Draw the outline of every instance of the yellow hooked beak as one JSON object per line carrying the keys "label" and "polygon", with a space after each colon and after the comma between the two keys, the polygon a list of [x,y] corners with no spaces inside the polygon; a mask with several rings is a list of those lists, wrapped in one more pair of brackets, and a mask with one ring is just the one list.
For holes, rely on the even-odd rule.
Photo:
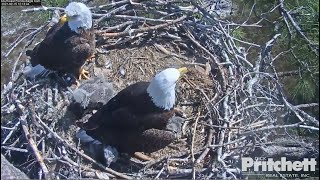
{"label": "yellow hooked beak", "polygon": [[61,16],[59,21],[62,25],[69,20],[68,19],[68,18],[66,14],[62,15],[64,16]]}
{"label": "yellow hooked beak", "polygon": [[180,77],[184,75],[184,74],[188,72],[188,69],[185,67],[181,67],[183,68],[179,68],[178,70],[180,73]]}

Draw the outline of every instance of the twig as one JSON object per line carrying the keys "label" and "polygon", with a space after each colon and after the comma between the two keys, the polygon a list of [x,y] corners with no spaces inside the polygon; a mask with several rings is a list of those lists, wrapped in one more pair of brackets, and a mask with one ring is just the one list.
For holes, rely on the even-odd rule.
{"label": "twig", "polygon": [[174,56],[174,57],[182,59],[186,61],[188,61],[188,58],[184,56],[183,56],[170,52],[163,47],[162,45],[155,43],[154,46],[164,53],[168,55]]}
{"label": "twig", "polygon": [[126,26],[131,25],[135,22],[133,21],[127,21],[123,23],[112,27],[107,27],[105,30],[97,31],[96,30],[96,34],[103,34],[111,31],[118,30],[125,27]]}
{"label": "twig", "polygon": [[103,33],[102,35],[105,37],[120,37],[128,35],[134,35],[143,32],[153,31],[154,30],[164,28],[179,22],[184,20],[187,16],[183,16],[175,20],[169,21],[170,22],[164,21],[168,23],[148,27],[144,28],[136,29],[130,29],[132,30],[116,33]]}
{"label": "twig", "polygon": [[165,168],[164,165],[154,179],[158,179],[164,170]]}
{"label": "twig", "polygon": [[20,117],[21,124],[26,138],[27,139],[29,144],[33,151],[34,155],[35,155],[38,162],[46,178],[49,172],[48,168],[47,168],[39,151],[37,148],[35,141],[34,141],[29,133],[28,127],[27,126],[26,115],[24,115]]}
{"label": "twig", "polygon": [[10,132],[7,136],[3,141],[1,144],[3,145],[4,144],[10,139],[13,133],[17,128],[20,124],[20,121],[18,121],[14,126]]}
{"label": "twig", "polygon": [[303,128],[315,131],[319,131],[319,128],[310,126],[302,125],[300,124],[302,123],[298,123],[294,124],[278,126],[270,126],[257,129],[241,133],[242,137],[243,136],[251,134],[258,132],[265,131],[273,130],[274,129],[291,128]]}
{"label": "twig", "polygon": [[[206,147],[208,147],[212,144],[213,140],[213,135],[214,131],[211,127],[209,130],[209,133],[207,137]],[[210,150],[210,148],[206,148],[198,158],[196,161],[196,164],[199,164],[201,160],[202,161],[204,159],[209,152]],[[209,121],[209,125],[212,126],[213,122],[212,124],[212,120],[210,117]]]}
{"label": "twig", "polygon": [[1,148],[9,150],[17,151],[20,152],[27,153],[30,152],[26,149],[23,149],[9,146],[1,146]]}
{"label": "twig", "polygon": [[134,20],[140,20],[145,21],[158,22],[162,22],[171,23],[175,20],[170,20],[158,19],[148,18],[136,16],[120,15],[113,15],[115,16],[111,16],[113,17],[121,19],[124,19],[129,20],[127,19]]}
{"label": "twig", "polygon": [[129,5],[127,4],[124,5],[113,10],[108,12],[109,13],[105,14],[97,20],[97,23],[99,23],[105,20],[111,16],[111,15],[116,13],[120,11],[126,10],[126,7]]}
{"label": "twig", "polygon": [[58,7],[49,7],[44,6],[40,7],[32,8],[22,10],[22,12],[26,12],[27,13],[31,12],[46,11],[56,11],[54,10],[64,11],[64,8]]}
{"label": "twig", "polygon": [[14,45],[21,39],[22,35],[24,35],[24,33],[26,33],[28,31],[34,30],[33,31],[37,29],[38,28],[29,28],[25,30],[16,38],[17,39],[13,42],[12,43],[8,48],[10,48]]}
{"label": "twig", "polygon": [[200,118],[200,112],[198,112],[198,114],[194,124],[193,132],[192,136],[191,149],[192,163],[193,163],[192,170],[192,178],[195,179],[195,166],[196,162],[195,164],[194,149],[194,142],[196,134],[196,130],[199,118]]}
{"label": "twig", "polygon": [[319,103],[311,103],[307,104],[303,104],[295,105],[296,108],[305,108],[310,107],[319,106]]}
{"label": "twig", "polygon": [[30,36],[32,36],[38,33],[45,27],[49,24],[48,23],[46,24],[41,26],[34,31],[31,32],[22,38],[13,45],[4,56],[4,57],[8,57],[13,50],[15,48],[25,39]]}
{"label": "twig", "polygon": [[90,8],[91,10],[98,9],[102,9],[106,7],[113,6],[121,5],[129,2],[129,0],[122,0],[120,1],[112,2],[107,4],[96,6]]}
{"label": "twig", "polygon": [[24,50],[21,52],[20,53],[13,66],[11,77],[12,82],[13,81],[19,79],[19,76],[23,74],[21,72],[17,79],[14,79],[15,75],[16,68],[18,64],[18,62],[19,62],[22,55],[24,51]]}

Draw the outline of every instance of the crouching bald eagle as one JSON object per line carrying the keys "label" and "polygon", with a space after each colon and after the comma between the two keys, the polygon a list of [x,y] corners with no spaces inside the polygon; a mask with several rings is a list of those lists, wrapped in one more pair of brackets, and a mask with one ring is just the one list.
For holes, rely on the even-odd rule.
{"label": "crouching bald eagle", "polygon": [[77,121],[77,125],[84,130],[85,130],[87,135],[107,145],[115,147],[119,152],[123,152],[131,154],[135,152],[145,152],[150,153],[165,147],[176,139],[175,135],[171,130],[176,128],[172,128],[176,122],[174,122],[169,125],[169,121],[174,115],[174,106],[176,102],[175,93],[175,86],[180,77],[187,72],[187,68],[183,67],[178,69],[172,68],[165,69],[154,77],[151,82],[138,82],[129,86],[121,91],[103,106],[84,123]]}
{"label": "crouching bald eagle", "polygon": [[30,61],[33,67],[39,64],[50,70],[57,71],[60,73],[70,73],[80,78],[88,79],[88,72],[81,68],[87,60],[95,54],[95,36],[92,24],[92,15],[89,9],[85,4],[77,2],[71,2],[65,9],[65,15],[61,17],[59,23],[55,24],[47,33],[45,39],[41,42],[32,50],[27,50],[26,55],[31,57]]}

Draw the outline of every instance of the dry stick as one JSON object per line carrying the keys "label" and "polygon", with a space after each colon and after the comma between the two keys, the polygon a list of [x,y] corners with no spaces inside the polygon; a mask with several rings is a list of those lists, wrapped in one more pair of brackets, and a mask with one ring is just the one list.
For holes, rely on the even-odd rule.
{"label": "dry stick", "polygon": [[233,23],[234,22],[225,25],[229,26],[233,26],[244,27],[252,27],[261,28],[264,26],[260,25],[256,24],[258,23],[248,24],[241,24]]}
{"label": "dry stick", "polygon": [[108,48],[116,46],[120,44],[124,44],[125,43],[133,40],[134,39],[138,39],[144,35],[142,34],[137,34],[137,35],[129,37],[130,38],[119,38],[115,43],[109,44],[111,43],[105,43],[108,45],[102,45],[101,47],[105,48],[109,49]]}
{"label": "dry stick", "polygon": [[174,58],[181,62],[184,62],[179,59],[177,58],[180,58],[186,61],[188,61],[188,58],[184,56],[173,53],[165,49],[162,45],[155,43],[154,46],[164,53],[164,54],[172,56],[176,57]]}
{"label": "dry stick", "polygon": [[129,2],[129,0],[124,0],[120,1],[114,2],[111,3],[98,6],[92,7],[89,9],[103,9],[105,7],[112,6],[121,5]]}
{"label": "dry stick", "polygon": [[[186,169],[174,168],[170,168],[169,171],[169,175],[182,175],[186,176],[192,172],[194,170],[190,169]],[[204,167],[203,169],[199,170],[202,172],[206,170]]]}
{"label": "dry stick", "polygon": [[[199,164],[201,160],[202,161],[204,159],[209,152],[211,150],[209,149],[211,148],[206,148],[198,158],[196,161],[196,164]],[[206,144],[207,147],[209,147],[212,143],[213,139],[213,135],[214,131],[211,127],[209,130],[209,134],[207,138],[208,138]],[[208,124],[212,125],[213,123],[212,124],[212,120],[210,117],[210,123]]]}
{"label": "dry stick", "polygon": [[[11,80],[14,81],[14,76],[15,74],[16,68],[21,57],[24,51],[25,50],[22,50],[19,55],[14,64],[12,69]],[[20,73],[20,74],[16,80],[16,81],[20,78],[23,73]]]}
{"label": "dry stick", "polygon": [[127,4],[124,5],[119,7],[111,11],[110,10],[107,14],[103,14],[105,15],[101,17],[97,20],[97,23],[99,23],[105,20],[111,16],[111,15],[116,13],[120,11],[126,10],[126,7],[129,5]]}
{"label": "dry stick", "polygon": [[132,179],[132,178],[128,176],[113,170],[110,168],[106,167],[90,157],[88,155],[84,154],[77,149],[73,147],[73,146],[68,143],[63,139],[56,133],[47,126],[35,113],[36,112],[31,112],[35,114],[35,116],[38,120],[40,124],[48,130],[51,134],[65,145],[89,161],[93,163],[99,167],[110,173],[115,175],[121,178],[128,179]]}
{"label": "dry stick", "polygon": [[26,138],[27,139],[29,144],[33,151],[39,164],[40,165],[43,172],[46,178],[49,171],[45,164],[43,160],[43,158],[39,152],[39,150],[38,150],[35,142],[32,138],[28,130],[26,118],[26,116],[25,115],[20,117],[21,124]]}
{"label": "dry stick", "polygon": [[154,30],[167,27],[174,24],[179,22],[182,21],[188,17],[185,15],[183,15],[183,16],[175,20],[173,20],[169,22],[162,24],[157,25],[144,28],[137,29],[133,29],[129,31],[127,31],[116,33],[103,33],[102,35],[105,37],[119,37],[129,35],[134,35],[138,33],[151,31]]}
{"label": "dry stick", "polygon": [[[80,166],[79,166],[78,170],[80,178],[82,178],[82,171]],[[81,162],[81,157],[77,155],[77,163],[80,164]],[[79,138],[78,140],[77,149],[79,150],[80,146],[80,142],[81,143]]]}
{"label": "dry stick", "polygon": [[64,8],[58,7],[51,7],[41,6],[43,7],[31,8],[22,10],[22,12],[26,12],[27,13],[31,12],[46,11],[56,11],[54,10],[64,11]]}
{"label": "dry stick", "polygon": [[240,138],[229,142],[223,144],[211,145],[210,146],[211,148],[222,147],[233,144],[237,143],[246,139],[248,137],[244,136]]}
{"label": "dry stick", "polygon": [[35,28],[29,28],[25,30],[16,38],[16,40],[12,43],[11,44],[8,48],[10,48],[18,42],[22,36],[23,35],[28,31],[34,30],[33,31],[37,29]]}
{"label": "dry stick", "polygon": [[305,108],[310,107],[319,106],[319,103],[310,103],[308,104],[302,104],[296,105],[293,107],[300,108]]}
{"label": "dry stick", "polygon": [[[299,114],[300,113],[309,121],[313,123],[319,127],[319,120],[318,120],[314,117],[310,116],[309,114],[302,110],[296,107],[291,105],[295,111],[296,110]],[[290,103],[287,103],[288,106]]]}
{"label": "dry stick", "polygon": [[196,132],[196,130],[199,118],[200,118],[200,111],[199,111],[195,122],[194,125],[194,127],[192,137],[191,149],[192,161],[193,164],[192,169],[192,178],[195,179],[195,165],[194,150],[194,143]]}
{"label": "dry stick", "polygon": [[9,150],[21,152],[26,153],[28,153],[28,150],[27,149],[23,149],[9,146],[1,146],[1,148]]}
{"label": "dry stick", "polygon": [[276,74],[278,78],[281,77],[291,76],[295,76],[299,75],[303,72],[307,70],[294,70],[292,71],[280,72],[274,73],[274,77]]}
{"label": "dry stick", "polygon": [[[223,118],[224,122],[223,127],[228,127],[228,123],[227,123],[229,119],[229,109],[230,107],[228,105],[229,100],[229,96],[230,95],[226,96],[223,102],[224,116]],[[226,166],[225,162],[223,160],[223,146],[219,146],[217,149],[217,156],[218,161],[223,165],[224,169]],[[221,129],[220,133],[219,134],[219,139],[218,144],[220,145],[224,144],[226,129]],[[227,93],[230,93],[230,91],[228,87]]]}
{"label": "dry stick", "polygon": [[166,168],[163,166],[161,170],[159,172],[154,179],[158,179],[164,170]]}
{"label": "dry stick", "polygon": [[133,21],[129,21],[125,22],[121,24],[115,26],[109,27],[104,30],[98,31],[96,31],[97,34],[101,34],[116,30],[118,30],[126,26],[131,25],[135,22]]}
{"label": "dry stick", "polygon": [[7,136],[3,141],[1,144],[5,144],[7,141],[8,140],[9,140],[15,130],[16,130],[20,123],[20,121],[18,121],[14,126],[10,132]]}
{"label": "dry stick", "polygon": [[[296,105],[293,107],[300,108],[307,108],[316,106],[320,106],[319,105],[318,103],[311,103],[307,104],[302,104]],[[285,105],[275,104],[270,104],[269,106],[281,107],[282,108],[287,107]]]}
{"label": "dry stick", "polygon": [[304,125],[301,125],[301,123],[296,123],[294,124],[287,125],[277,126],[270,126],[257,129],[241,133],[241,135],[247,135],[262,131],[277,129],[286,128],[302,128],[309,129],[315,131],[319,131],[319,128],[317,127],[308,126]]}
{"label": "dry stick", "polygon": [[148,18],[137,16],[120,15],[119,15],[115,15],[111,17],[113,17],[122,19],[139,20],[147,21],[156,22],[165,22],[169,23],[174,21],[176,20],[168,20],[158,19]]}
{"label": "dry stick", "polygon": [[39,33],[42,29],[48,25],[48,23],[46,24],[41,26],[34,31],[31,32],[22,38],[17,42],[15,42],[17,43],[13,45],[5,55],[4,57],[8,57],[13,50],[13,49],[17,47],[17,45],[19,45],[23,40],[32,35]]}

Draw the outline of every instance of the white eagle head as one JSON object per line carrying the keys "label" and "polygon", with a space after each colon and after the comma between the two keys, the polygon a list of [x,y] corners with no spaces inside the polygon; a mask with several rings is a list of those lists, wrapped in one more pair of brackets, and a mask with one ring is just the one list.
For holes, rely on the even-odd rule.
{"label": "white eagle head", "polygon": [[65,8],[65,12],[67,17],[68,24],[71,30],[77,33],[78,33],[78,28],[89,29],[92,27],[92,15],[90,10],[85,4],[78,2],[72,2]]}
{"label": "white eagle head", "polygon": [[167,110],[172,109],[175,104],[175,89],[176,83],[182,75],[186,73],[188,71],[186,67],[185,67],[177,69],[175,68],[169,68],[162,71],[155,76],[150,83],[150,84],[147,89],[147,91],[153,102],[157,107],[163,108]]}

